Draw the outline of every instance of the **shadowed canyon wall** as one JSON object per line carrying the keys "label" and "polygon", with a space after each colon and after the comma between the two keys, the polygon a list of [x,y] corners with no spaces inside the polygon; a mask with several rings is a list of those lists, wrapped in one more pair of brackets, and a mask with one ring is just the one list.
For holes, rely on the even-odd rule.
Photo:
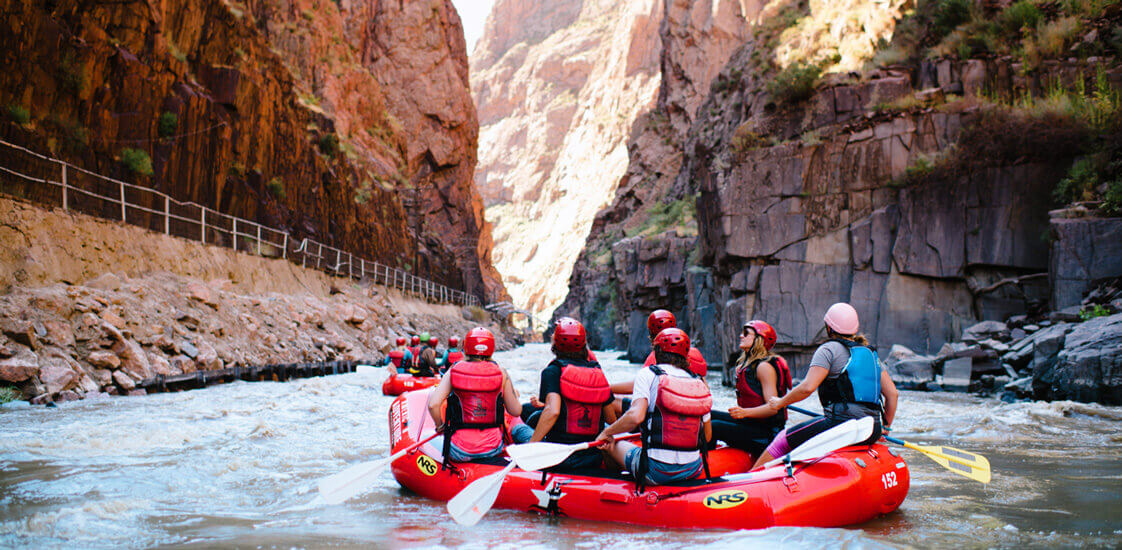
{"label": "shadowed canyon wall", "polygon": [[[0,101],[8,111],[22,109],[28,116],[3,125],[3,138],[45,151],[93,171],[152,186],[182,200],[190,200],[361,254],[490,300],[507,297],[500,278],[490,263],[491,234],[483,219],[483,204],[470,179],[476,164],[478,125],[469,92],[466,51],[458,14],[447,0],[403,3],[374,0],[252,0],[245,2],[142,1],[105,3],[0,1],[0,53],[4,66],[27,68],[0,74]],[[151,161],[150,173],[125,166],[124,148],[141,150]]]}

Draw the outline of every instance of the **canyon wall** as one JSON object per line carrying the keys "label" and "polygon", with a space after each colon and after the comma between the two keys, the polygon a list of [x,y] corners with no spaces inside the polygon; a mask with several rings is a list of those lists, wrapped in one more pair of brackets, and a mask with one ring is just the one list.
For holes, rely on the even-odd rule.
{"label": "canyon wall", "polygon": [[[628,163],[627,143],[639,114],[653,106],[659,87],[659,29],[666,8],[661,0],[626,2],[565,0],[553,2],[529,0],[500,0],[495,3],[481,39],[471,57],[472,87],[480,119],[480,159],[475,181],[487,205],[488,218],[496,225],[494,259],[517,305],[536,311],[551,311],[564,296],[571,267],[588,234],[593,215],[611,200]],[[699,14],[699,25],[715,25]]]}
{"label": "canyon wall", "polygon": [[[466,52],[459,18],[449,1],[410,2],[301,0],[100,3],[5,0],[0,3],[0,58],[9,70],[0,75],[0,102],[11,116],[0,132],[4,138],[46,152],[96,172],[151,186],[176,197],[337,246],[491,300],[507,297],[499,276],[490,263],[491,238],[472,181],[479,128],[469,93]],[[136,162],[138,149],[150,163]]]}
{"label": "canyon wall", "polygon": [[[1116,91],[1122,84],[1122,72],[1115,57],[1048,61],[1032,71],[1010,56],[975,59],[928,58],[915,63],[878,68],[865,64],[892,36],[906,3],[873,4],[858,2],[767,3],[747,24],[746,38],[709,82],[688,86],[666,77],[672,42],[664,32],[663,79],[658,105],[643,117],[654,121],[632,137],[630,166],[611,206],[599,212],[570,280],[570,293],[555,315],[577,315],[589,324],[590,339],[597,347],[627,349],[632,360],[641,360],[649,348],[644,319],[654,307],[672,309],[711,363],[722,365],[735,353],[741,322],[756,317],[772,323],[779,333],[780,350],[804,370],[805,353],[823,338],[821,315],[835,301],[851,301],[862,315],[862,331],[885,350],[894,343],[932,353],[980,319],[999,319],[1049,308],[1049,260],[1056,236],[1049,233],[1049,209],[1056,207],[1052,193],[1082,149],[1083,134],[1043,111],[995,106],[992,98],[1044,93],[1051,82],[1094,84],[1096,72]],[[827,67],[827,74],[803,97],[774,82],[801,67]],[[702,90],[682,132],[674,118],[688,102],[672,105],[669,98]]]}

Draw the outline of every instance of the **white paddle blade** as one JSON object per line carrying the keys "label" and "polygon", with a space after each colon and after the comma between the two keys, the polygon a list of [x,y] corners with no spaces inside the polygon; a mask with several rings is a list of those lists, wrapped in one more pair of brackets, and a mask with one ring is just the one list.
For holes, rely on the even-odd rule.
{"label": "white paddle blade", "polygon": [[515,463],[511,462],[503,470],[478,479],[472,482],[447,502],[447,510],[457,523],[466,526],[475,525],[492,507],[500,491],[503,481],[508,473],[515,467]]}
{"label": "white paddle blade", "polygon": [[338,504],[366,491],[378,477],[378,474],[397,457],[392,456],[381,460],[356,464],[338,473],[327,477],[319,481],[318,486],[319,491],[325,501],[330,504]]}
{"label": "white paddle blade", "polygon": [[538,470],[556,465],[562,462],[575,452],[589,448],[587,443],[571,444],[562,444],[546,442],[535,442],[516,445],[511,445],[506,448],[507,454],[518,467],[525,471]]}
{"label": "white paddle blade", "polygon": [[[839,449],[866,441],[872,434],[875,426],[873,417],[862,417],[864,418],[850,420],[813,437],[789,453],[789,457],[792,462],[812,460],[823,456]],[[764,465],[768,467],[784,462],[783,458],[777,458]]]}

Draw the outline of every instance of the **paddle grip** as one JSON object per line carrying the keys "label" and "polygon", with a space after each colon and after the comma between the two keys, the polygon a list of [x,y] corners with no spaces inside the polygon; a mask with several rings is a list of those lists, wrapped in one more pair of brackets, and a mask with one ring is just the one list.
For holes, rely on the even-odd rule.
{"label": "paddle grip", "polygon": [[[633,439],[638,437],[642,434],[636,433],[629,433],[615,436],[615,441],[621,441],[631,439]],[[604,442],[600,440],[598,440],[588,443],[588,448],[594,448],[602,446]]]}

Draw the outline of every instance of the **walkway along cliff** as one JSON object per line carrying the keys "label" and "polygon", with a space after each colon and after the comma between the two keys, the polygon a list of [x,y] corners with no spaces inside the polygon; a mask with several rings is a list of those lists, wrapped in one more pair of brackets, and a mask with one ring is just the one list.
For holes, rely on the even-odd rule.
{"label": "walkway along cliff", "polygon": [[[667,17],[662,28],[663,79],[658,104],[630,137],[631,163],[612,205],[599,212],[570,282],[570,295],[554,315],[575,314],[590,324],[590,338],[597,346],[625,348],[633,360],[641,359],[649,345],[643,323],[651,308],[673,309],[711,363],[724,364],[735,352],[736,335],[743,320],[762,317],[777,328],[782,351],[805,369],[805,353],[821,336],[821,315],[833,301],[850,301],[861,311],[863,331],[886,352],[894,343],[932,354],[978,321],[1073,308],[1077,315],[1088,292],[1122,274],[1118,246],[1122,223],[1116,215],[1122,191],[1118,171],[1120,69],[1117,45],[1098,33],[1065,35],[1060,48],[1035,49],[1060,21],[1079,29],[1116,28],[1120,14],[1075,6],[1039,17],[1039,26],[1006,28],[997,23],[1012,16],[989,4],[950,22],[939,18],[939,1],[916,11],[893,1],[884,8],[860,1],[835,4],[813,2],[773,2],[745,23],[747,38],[710,81],[688,80],[676,69],[676,52],[709,39]],[[1103,363],[1085,377],[1090,384],[1117,387],[1119,365]],[[989,30],[992,48],[957,44],[970,24]],[[1090,201],[1065,210],[1055,210],[1072,201]],[[1108,299],[1098,312],[1115,311]]]}

